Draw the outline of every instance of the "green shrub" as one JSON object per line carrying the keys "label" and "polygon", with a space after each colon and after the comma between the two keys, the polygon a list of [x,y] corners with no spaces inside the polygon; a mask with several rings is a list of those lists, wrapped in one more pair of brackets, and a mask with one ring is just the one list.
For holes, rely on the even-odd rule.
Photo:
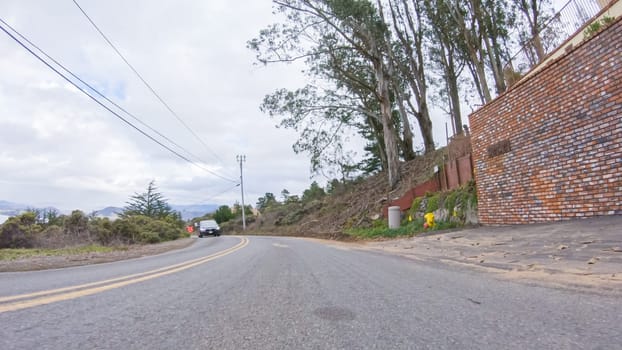
{"label": "green shrub", "polygon": [[8,221],[3,224],[0,230],[0,248],[30,248],[34,247],[34,240],[32,236],[19,224],[17,220],[11,220],[11,217]]}
{"label": "green shrub", "polygon": [[601,19],[595,21],[588,25],[584,31],[584,35],[587,39],[591,37],[595,34],[599,32],[599,31],[613,23],[615,19],[614,17],[605,16]]}
{"label": "green shrub", "polygon": [[388,224],[385,220],[381,219],[377,219],[372,222],[372,227],[375,228],[381,228],[388,229]]}
{"label": "green shrub", "polygon": [[137,238],[139,235],[139,227],[129,218],[123,218],[115,220],[112,224],[111,231],[111,240],[119,240],[123,242],[130,243],[137,243]]}
{"label": "green shrub", "polygon": [[158,232],[154,232],[142,230],[139,234],[139,239],[138,237],[139,242],[144,243],[150,243],[148,244],[158,243],[162,241]]}
{"label": "green shrub", "polygon": [[421,205],[424,198],[422,197],[418,197],[414,199],[411,205],[411,209],[410,210],[413,215],[421,210]]}
{"label": "green shrub", "polygon": [[453,212],[456,206],[456,201],[458,197],[458,192],[460,191],[451,191],[453,192],[449,193],[445,199],[444,206],[450,213],[454,213]]}
{"label": "green shrub", "polygon": [[107,236],[108,232],[105,228],[101,227],[100,237],[106,238],[99,241],[106,244],[116,240],[128,243],[158,243],[158,242],[178,239],[184,235],[184,231],[174,222],[150,218],[142,215],[135,215],[118,219],[113,223],[110,232],[110,236]]}
{"label": "green shrub", "polygon": [[433,212],[439,208],[439,199],[440,195],[439,194],[435,194],[435,195],[429,197],[427,201],[426,210],[426,212]]}
{"label": "green shrub", "polygon": [[106,245],[111,244],[114,239],[113,230],[113,225],[111,221],[107,218],[96,218],[91,219],[88,226],[88,230],[93,237],[102,244]]}
{"label": "green shrub", "polygon": [[0,248],[32,248],[36,246],[37,236],[42,232],[42,227],[36,223],[36,213],[29,211],[14,217],[11,217],[0,226]]}
{"label": "green shrub", "polygon": [[352,228],[345,230],[346,234],[350,235],[357,238],[366,239],[382,237],[392,238],[402,236],[411,236],[417,233],[417,226],[422,226],[422,219],[417,219],[407,224],[395,229],[389,229],[387,223],[383,220],[375,220],[372,228]]}

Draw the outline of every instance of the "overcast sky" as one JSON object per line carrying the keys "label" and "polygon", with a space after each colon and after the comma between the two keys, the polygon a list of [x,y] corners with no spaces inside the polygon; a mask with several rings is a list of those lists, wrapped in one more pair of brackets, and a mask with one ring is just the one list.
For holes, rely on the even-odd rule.
{"label": "overcast sky", "polygon": [[[299,195],[311,182],[307,155],[295,155],[291,146],[297,137],[293,131],[274,128],[276,122],[258,110],[263,96],[278,88],[303,87],[305,80],[296,65],[255,66],[254,53],[246,48],[246,42],[275,20],[270,0],[173,0],[165,1],[143,0],[78,0],[80,5],[147,81],[210,148],[205,148],[168,112],[99,35],[71,0],[1,0],[0,17],[68,68],[120,105],[206,162],[203,166],[225,178],[239,179],[239,169],[236,154],[247,155],[244,165],[246,204],[253,204],[267,191],[278,196],[283,188]],[[122,206],[131,194],[143,191],[153,178],[161,191],[173,204],[232,204],[241,197],[234,182],[222,179],[181,160],[132,129],[63,80],[0,31],[0,199],[36,206],[54,206],[62,210],[82,209],[87,212],[109,206]],[[443,144],[445,117],[434,116],[437,143]]]}

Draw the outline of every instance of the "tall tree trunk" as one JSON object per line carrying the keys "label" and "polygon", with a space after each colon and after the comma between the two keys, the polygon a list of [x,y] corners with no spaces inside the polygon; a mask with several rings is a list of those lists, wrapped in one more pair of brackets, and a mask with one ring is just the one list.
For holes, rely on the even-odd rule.
{"label": "tall tree trunk", "polygon": [[400,113],[402,123],[402,153],[405,160],[413,160],[415,157],[413,142],[414,136],[409,122],[408,115],[404,105],[404,99],[400,90],[396,88],[394,89],[398,102],[399,113]]}
{"label": "tall tree trunk", "polygon": [[377,57],[374,60],[373,65],[377,82],[377,91],[379,98],[380,107],[382,119],[383,133],[385,147],[385,151],[387,159],[387,169],[389,186],[392,190],[400,180],[399,165],[399,160],[397,152],[397,146],[394,127],[393,126],[391,108],[391,104],[389,92],[389,82],[385,72],[381,57]]}
{"label": "tall tree trunk", "polygon": [[[387,62],[388,74],[391,79],[391,86],[396,98],[400,116],[402,129],[402,138],[400,143],[403,156],[406,161],[411,160],[415,158],[415,154],[413,144],[413,140],[414,136],[411,129],[408,114],[404,106],[404,95],[398,77],[398,70],[395,66],[397,62],[394,51],[390,43],[390,39],[387,34],[386,42],[387,40],[386,49],[389,58]],[[377,0],[378,11],[384,23],[385,21],[384,13],[381,1]]]}
{"label": "tall tree trunk", "polygon": [[419,107],[420,112],[416,114],[416,118],[420,126],[424,143],[425,151],[426,154],[433,152],[435,150],[435,146],[434,141],[432,135],[432,123],[429,116],[429,110],[426,102],[423,102]]}
{"label": "tall tree trunk", "polygon": [[479,40],[475,28],[468,28],[464,17],[457,8],[452,8],[450,12],[463,37],[466,49],[466,53],[471,65],[471,71],[475,82],[478,86],[478,91],[486,104],[492,100],[485,72],[485,68],[482,44],[482,40]]}
{"label": "tall tree trunk", "polygon": [[[406,0],[401,0],[403,12],[397,3],[389,1],[389,6],[391,13],[392,22],[395,34],[404,48],[406,56],[406,64],[399,64],[398,68],[402,74],[402,78],[406,81],[418,107],[412,109],[417,120],[424,143],[425,151],[427,153],[434,151],[435,147],[433,138],[432,125],[427,104],[427,91],[422,44],[423,40],[423,30],[421,23],[420,13],[415,10],[414,17]],[[418,9],[419,5],[416,1],[412,1],[414,8]],[[404,29],[399,28],[401,23],[404,27]],[[377,5],[381,7],[380,0]]]}
{"label": "tall tree trunk", "polygon": [[446,69],[446,76],[447,88],[450,102],[451,110],[451,114],[455,127],[456,132],[459,134],[462,132],[462,125],[461,112],[459,90],[457,76],[453,56],[450,54],[448,58],[448,61]]}
{"label": "tall tree trunk", "polygon": [[476,71],[476,69],[472,61],[467,59],[466,64],[474,80],[474,84],[475,86],[482,105],[486,103],[486,101],[482,87],[479,81],[478,75]]}
{"label": "tall tree trunk", "polygon": [[367,121],[371,128],[374,130],[373,135],[376,140],[376,144],[378,148],[378,155],[380,159],[381,163],[381,167],[383,171],[388,171],[388,165],[386,153],[384,145],[383,130],[382,124],[376,119],[370,116],[367,116]]}
{"label": "tall tree trunk", "polygon": [[451,23],[448,4],[443,0],[424,0],[425,12],[430,23],[430,30],[428,33],[431,45],[436,46],[436,50],[431,50],[432,55],[440,66],[444,83],[444,87],[447,94],[449,105],[449,111],[452,122],[454,132],[460,133],[462,130],[461,112],[458,77],[460,69],[456,67],[457,62],[463,58],[458,55],[458,41],[456,36],[460,33],[454,29],[457,27]]}
{"label": "tall tree trunk", "polygon": [[[499,34],[494,21],[494,16],[483,11],[480,0],[470,0],[474,16],[478,25],[479,31],[486,50],[480,45],[479,49],[482,60],[485,55],[488,55],[489,64],[493,77],[497,94],[499,94],[505,91],[505,83],[501,66],[496,38]],[[490,25],[487,24],[486,17],[490,23]],[[491,99],[487,99],[489,102]]]}
{"label": "tall tree trunk", "polygon": [[545,52],[540,35],[541,28],[542,6],[544,2],[543,0],[515,0],[515,3],[528,21],[531,38],[529,41],[535,51],[535,53],[538,61],[533,64],[540,62],[545,56]]}
{"label": "tall tree trunk", "polygon": [[473,66],[475,70],[476,77],[476,81],[478,81],[480,85],[480,90],[484,99],[485,103],[489,103],[492,99],[485,72],[485,68],[483,60],[478,57],[478,51],[473,50],[469,52]]}

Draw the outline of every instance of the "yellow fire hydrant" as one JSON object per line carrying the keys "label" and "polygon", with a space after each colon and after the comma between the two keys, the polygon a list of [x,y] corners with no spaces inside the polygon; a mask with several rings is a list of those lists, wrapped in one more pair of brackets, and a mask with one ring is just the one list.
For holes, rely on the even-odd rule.
{"label": "yellow fire hydrant", "polygon": [[434,214],[431,212],[424,214],[424,221],[425,219],[424,225],[423,223],[424,228],[433,228],[435,224],[434,221]]}

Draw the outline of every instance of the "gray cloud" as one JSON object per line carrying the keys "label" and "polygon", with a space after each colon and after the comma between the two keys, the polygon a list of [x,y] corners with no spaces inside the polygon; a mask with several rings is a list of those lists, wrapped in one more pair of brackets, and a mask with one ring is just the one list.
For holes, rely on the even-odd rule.
{"label": "gray cloud", "polygon": [[[246,41],[256,35],[261,28],[272,21],[270,1],[246,1],[243,6],[227,1],[182,1],[170,2],[81,0],[80,4],[137,69],[210,148],[206,149],[166,111],[99,36],[71,2],[24,1],[12,0],[0,2],[0,12],[5,20],[50,54],[116,102],[202,159],[204,167],[238,180],[239,173],[235,154],[247,154],[247,202],[254,204],[257,197],[266,192],[277,192],[286,187],[292,192],[301,191],[309,184],[308,160],[293,153],[291,146],[295,139],[293,132],[274,129],[274,122],[259,111],[258,107],[264,95],[279,87],[302,85],[303,79],[295,66],[257,67],[253,65],[253,55],[246,47]],[[198,203],[205,199],[222,204],[231,204],[239,198],[239,187],[220,194],[235,184],[218,178],[178,159],[136,132],[81,94],[6,37],[0,38],[0,75],[4,78],[0,82],[0,192],[5,200],[41,205],[54,205],[64,209],[81,208],[88,211],[107,205],[122,205],[132,193],[142,191],[151,179],[155,179],[163,192],[171,201],[181,204]]]}
{"label": "gray cloud", "polygon": [[[204,167],[237,180],[240,172],[235,155],[246,154],[245,177],[246,202],[253,205],[266,191],[278,195],[284,187],[294,194],[300,194],[311,183],[307,156],[293,154],[291,146],[297,138],[293,131],[274,128],[276,122],[257,109],[265,94],[282,87],[295,88],[306,84],[298,64],[262,67],[254,64],[254,54],[246,48],[246,41],[257,35],[260,29],[275,21],[271,8],[271,1],[184,0],[176,1],[112,1],[79,0],[80,4],[132,64],[210,148],[206,150],[151,94],[91,26],[71,1],[35,1],[5,0],[0,3],[0,13],[5,20],[65,65],[125,108],[199,157]],[[73,88],[4,35],[0,35],[0,189],[1,199],[37,205],[54,205],[63,209],[81,208],[87,211],[110,205],[122,205],[132,193],[143,191],[150,180],[154,179],[166,197],[176,204],[192,204],[207,201],[219,204],[233,204],[240,196],[238,187],[222,193],[234,185],[180,160],[142,136]],[[439,122],[435,130],[437,139],[444,139],[444,122]]]}

